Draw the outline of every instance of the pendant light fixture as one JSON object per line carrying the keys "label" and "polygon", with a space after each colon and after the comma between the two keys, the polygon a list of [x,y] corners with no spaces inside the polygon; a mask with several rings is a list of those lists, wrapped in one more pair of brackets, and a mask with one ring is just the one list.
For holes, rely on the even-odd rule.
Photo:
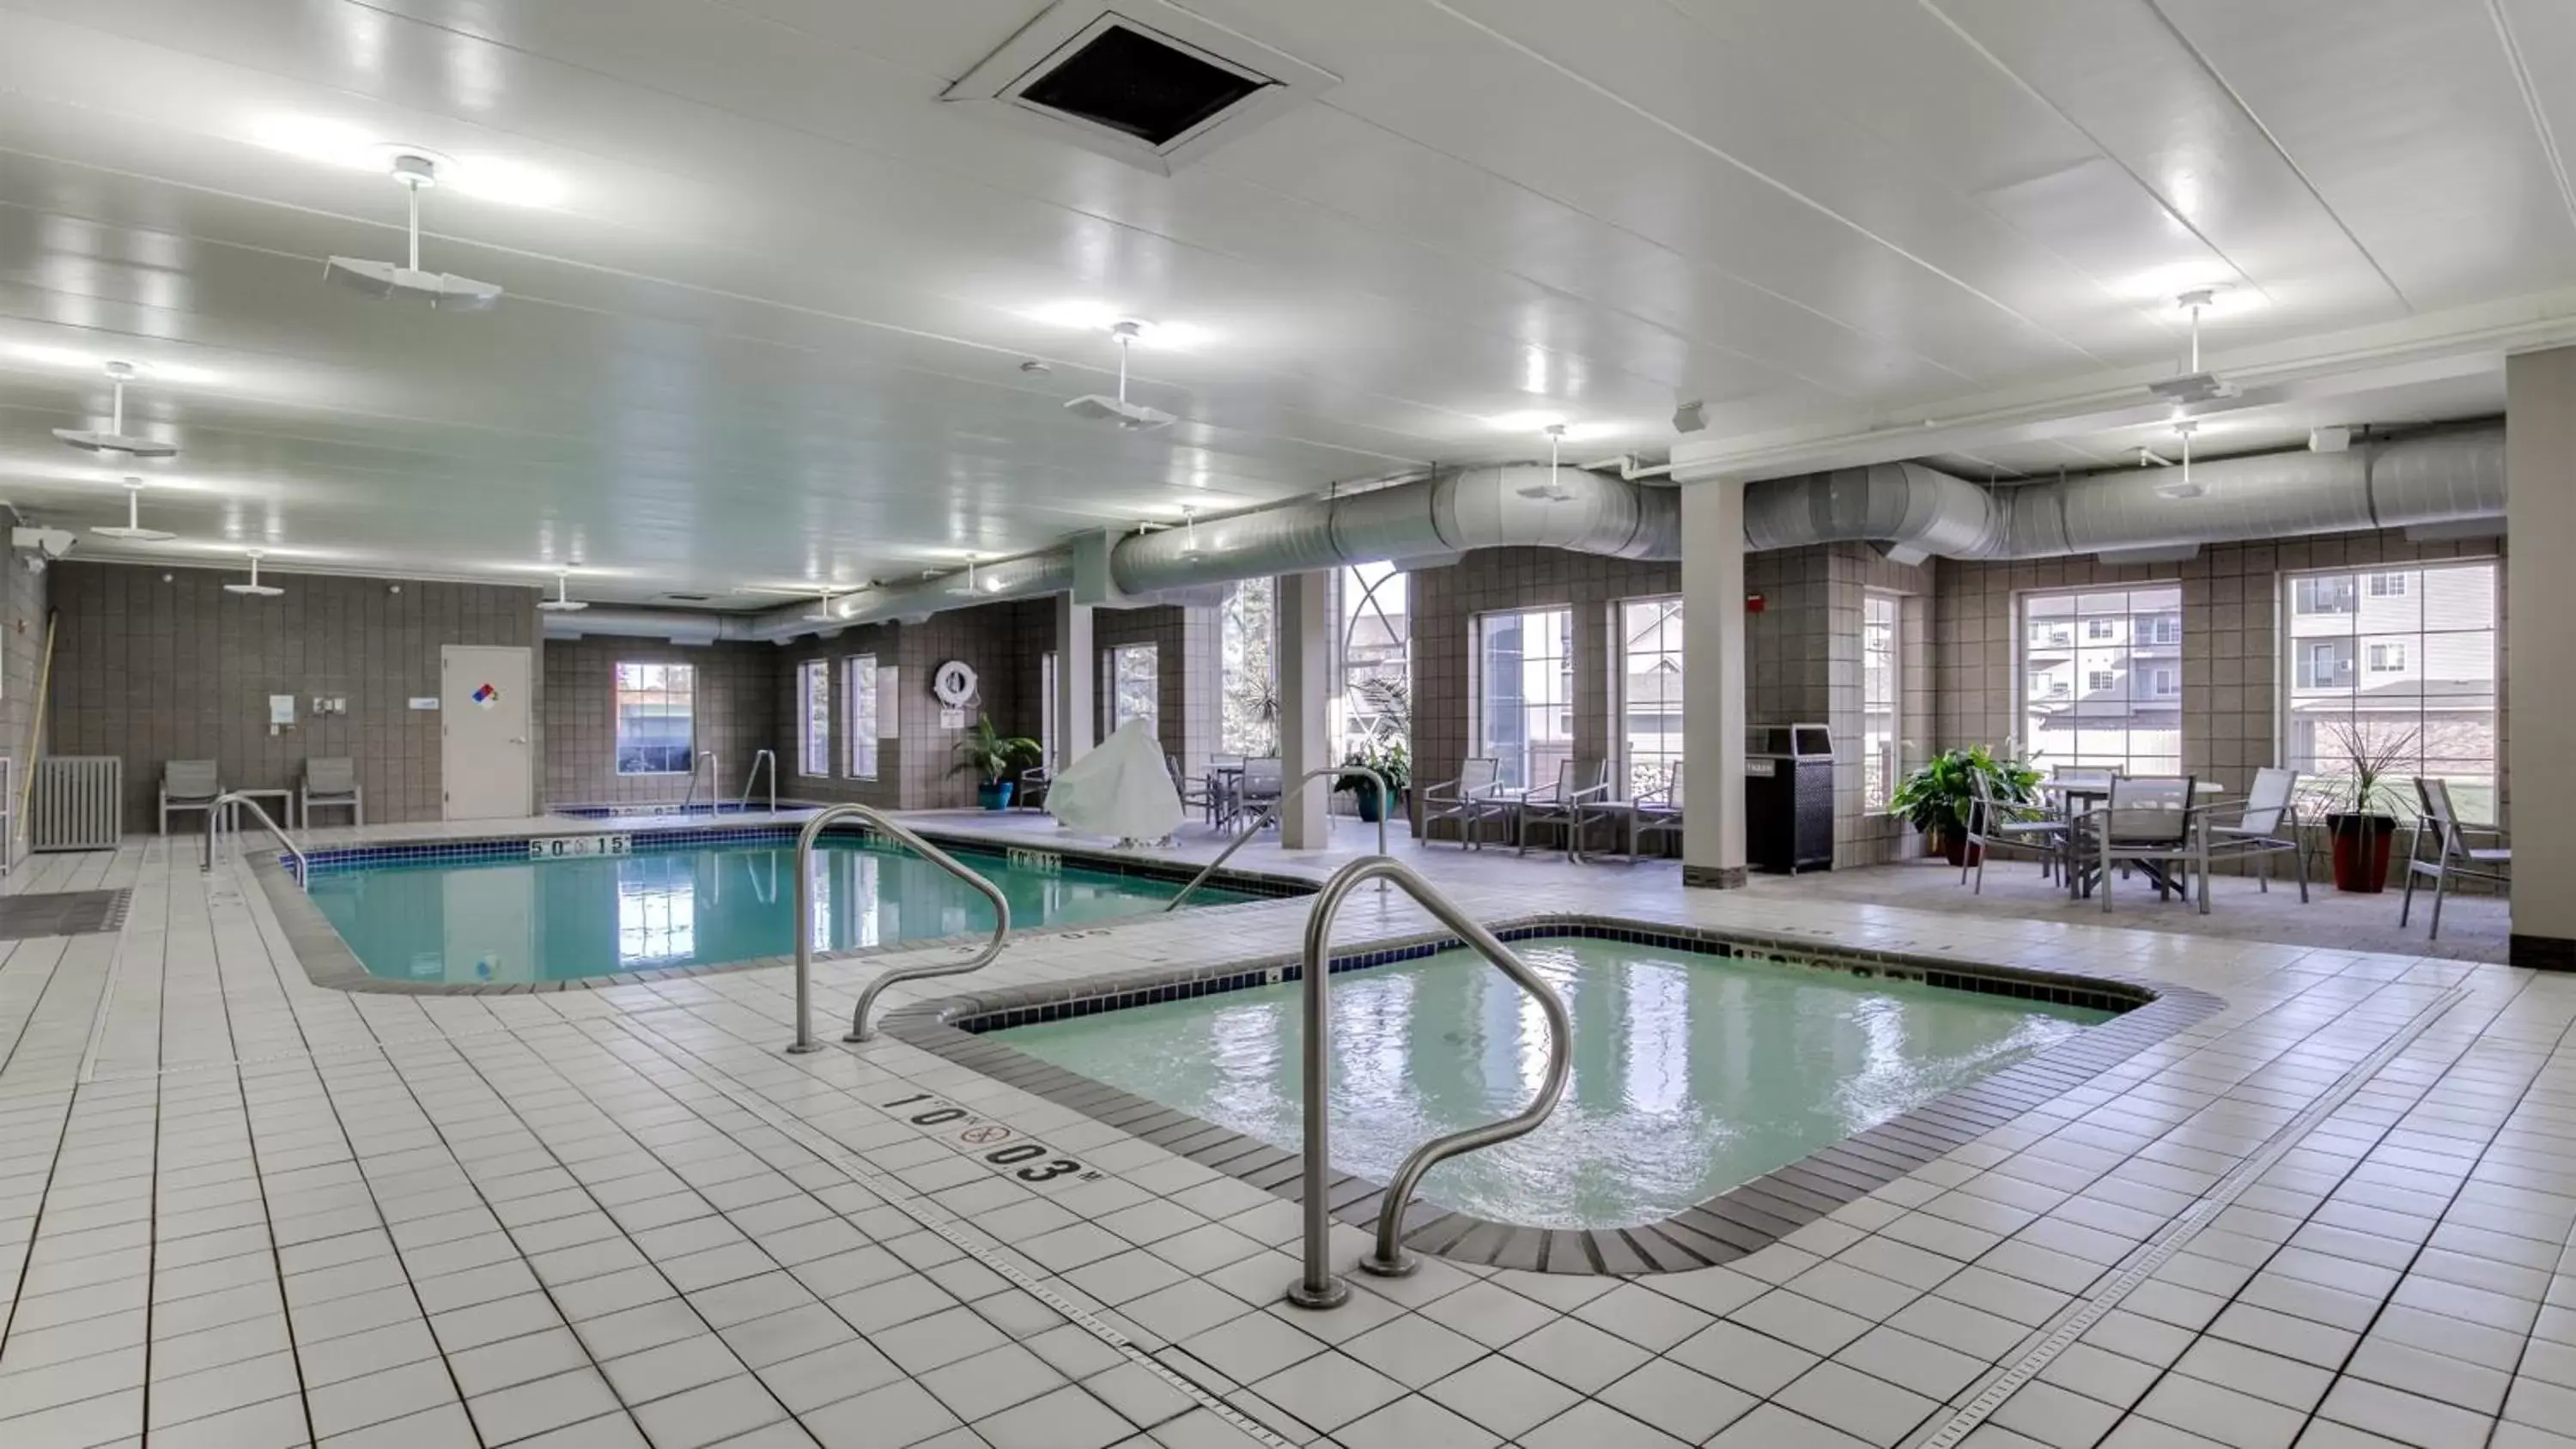
{"label": "pendant light fixture", "polygon": [[172,540],[176,535],[167,531],[142,527],[139,522],[139,497],[145,481],[138,477],[127,477],[123,484],[129,499],[128,522],[124,525],[96,526],[91,531],[95,534],[116,539],[140,542],[158,542]]}
{"label": "pendant light fixture", "polygon": [[408,264],[333,256],[326,263],[325,278],[379,299],[423,302],[434,308],[450,310],[485,310],[495,305],[504,292],[500,286],[450,274],[424,272],[420,262],[420,192],[436,185],[436,162],[428,156],[404,151],[391,157],[392,178],[405,189],[408,215]]}
{"label": "pendant light fixture", "polygon": [[2178,500],[2199,497],[2205,492],[2204,488],[2191,477],[2191,447],[2192,437],[2199,425],[2196,421],[2184,420],[2173,425],[2180,439],[2181,456],[2179,476],[2158,481],[2154,492],[2162,498]]}
{"label": "pendant light fixture", "polygon": [[262,584],[259,580],[259,563],[263,555],[261,550],[253,549],[248,551],[250,574],[248,582],[223,585],[225,591],[233,594],[256,597],[277,597],[285,592],[282,588]]}
{"label": "pendant light fixture", "polygon": [[962,577],[953,580],[945,592],[953,596],[968,597],[978,595],[981,591],[978,581],[976,555],[969,553],[966,560],[966,568]]}
{"label": "pendant light fixture", "polygon": [[1575,495],[1562,481],[1559,458],[1561,440],[1567,429],[1563,422],[1548,424],[1544,430],[1550,441],[1550,462],[1548,476],[1544,482],[1524,485],[1517,490],[1520,496],[1548,502],[1570,501]]}
{"label": "pendant light fixture", "polygon": [[126,385],[138,375],[134,364],[122,361],[109,361],[104,370],[112,384],[111,428],[105,432],[76,429],[53,429],[53,435],[70,446],[90,452],[141,458],[164,458],[176,456],[176,445],[126,433],[124,401]]}
{"label": "pendant light fixture", "polygon": [[1131,403],[1127,397],[1128,349],[1145,333],[1145,324],[1132,320],[1119,320],[1110,327],[1110,334],[1118,349],[1119,361],[1118,393],[1115,398],[1094,394],[1077,398],[1066,403],[1066,409],[1079,417],[1101,421],[1110,421],[1127,430],[1147,430],[1165,427],[1176,421],[1175,415],[1138,403]]}
{"label": "pendant light fixture", "polygon": [[573,601],[568,598],[568,574],[558,572],[558,595],[551,599],[541,599],[536,606],[542,611],[557,613],[576,612],[588,608],[587,601]]}
{"label": "pendant light fixture", "polygon": [[2187,369],[2181,376],[2148,385],[2154,395],[2178,407],[2237,395],[2239,390],[2236,385],[2202,369],[2199,330],[2202,311],[2213,305],[2219,288],[2212,286],[2181,293],[2176,299],[2176,305],[2186,310],[2189,317],[2189,348]]}
{"label": "pendant light fixture", "polygon": [[1184,521],[1184,538],[1179,551],[1185,556],[1196,557],[1200,552],[1200,546],[1195,533],[1195,514],[1197,510],[1196,505],[1183,505],[1181,510]]}
{"label": "pendant light fixture", "polygon": [[803,621],[817,623],[835,623],[841,621],[836,606],[841,591],[827,586],[822,589],[812,607],[801,616]]}

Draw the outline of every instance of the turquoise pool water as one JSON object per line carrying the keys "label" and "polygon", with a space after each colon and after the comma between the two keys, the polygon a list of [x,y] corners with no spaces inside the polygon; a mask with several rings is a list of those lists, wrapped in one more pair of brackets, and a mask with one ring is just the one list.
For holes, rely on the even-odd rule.
{"label": "turquoise pool water", "polygon": [[[385,865],[316,873],[309,894],[371,975],[419,982],[528,983],[784,955],[793,951],[793,844],[749,843],[652,849],[640,847],[633,855],[530,861],[524,859]],[[815,854],[815,949],[844,950],[990,931],[991,911],[980,895],[916,855],[826,839]],[[1158,910],[1179,890],[1177,884],[1066,865],[1053,874],[1012,865],[1003,856],[956,850],[960,861],[1003,887],[1017,929],[1086,924]],[[1192,908],[1251,898],[1204,886],[1190,898]]]}
{"label": "turquoise pool water", "polygon": [[[2058,1043],[2110,1013],[1788,965],[1579,938],[1539,938],[1514,947],[1563,997],[1575,1027],[1571,1080],[1555,1114],[1530,1136],[1442,1163],[1424,1179],[1425,1198],[1499,1222],[1554,1228],[1626,1227],[1666,1217]],[[1331,978],[1333,1162],[1340,1169],[1384,1182],[1409,1150],[1434,1136],[1513,1114],[1529,1101],[1544,1071],[1545,1023],[1533,1004],[1482,959],[1462,949]],[[1291,983],[1011,1029],[995,1035],[1036,1057],[1291,1151],[1301,1147],[1299,986]]]}

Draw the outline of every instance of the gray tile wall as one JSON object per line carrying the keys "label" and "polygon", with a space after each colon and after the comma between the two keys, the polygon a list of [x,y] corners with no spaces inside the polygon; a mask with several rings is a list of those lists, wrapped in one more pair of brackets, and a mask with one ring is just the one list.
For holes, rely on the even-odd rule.
{"label": "gray tile wall", "polygon": [[[544,798],[554,804],[677,802],[688,792],[687,775],[619,775],[615,769],[614,680],[618,663],[680,663],[695,669],[694,748],[718,753],[722,769],[721,792],[728,798],[739,795],[756,750],[778,749],[774,660],[779,646],[764,643],[683,646],[651,639],[587,637],[547,640],[543,648],[545,737]],[[778,795],[794,796],[793,762],[782,749]]]}
{"label": "gray tile wall", "polygon": [[[1047,599],[1002,603],[942,613],[918,624],[873,624],[851,628],[828,640],[809,638],[770,651],[775,746],[783,765],[781,794],[827,801],[849,800],[894,809],[954,808],[976,803],[977,776],[954,772],[953,744],[966,731],[943,728],[930,685],[935,669],[949,659],[963,660],[978,673],[979,699],[964,715],[970,727],[978,712],[990,714],[997,729],[1034,738],[1040,733],[1039,659],[1052,642],[1052,607]],[[840,661],[860,653],[875,653],[880,668],[898,669],[890,736],[881,737],[877,778],[867,781],[846,776],[848,713]],[[796,773],[797,666],[817,658],[831,661],[834,681],[834,775],[828,779]]]}
{"label": "gray tile wall", "polygon": [[[1221,674],[1219,610],[1213,606],[1160,605],[1140,608],[1098,608],[1094,614],[1094,642],[1097,656],[1092,662],[1096,710],[1107,710],[1106,659],[1113,646],[1154,643],[1160,680],[1157,736],[1167,754],[1179,756],[1186,774],[1198,775],[1219,745]],[[1095,737],[1106,735],[1101,721],[1095,721]]]}
{"label": "gray tile wall", "polygon": [[[38,702],[53,566],[40,570],[31,568],[19,550],[0,551],[0,749],[10,761],[8,810],[17,812],[25,792],[25,773],[39,748],[50,748],[50,742],[37,739]],[[25,823],[13,814],[13,824],[4,847],[12,862],[24,854]],[[1,521],[13,524],[19,520],[14,512],[0,507]]]}
{"label": "gray tile wall", "polygon": [[[59,623],[46,753],[123,756],[128,830],[152,829],[162,763],[173,758],[216,758],[226,788],[293,788],[307,756],[351,756],[357,763],[371,821],[435,820],[441,813],[440,714],[407,709],[408,697],[438,695],[442,645],[538,646],[538,588],[274,573],[263,578],[287,590],[280,598],[247,598],[221,591],[243,575],[221,570],[68,562],[47,570]],[[272,737],[267,721],[268,695],[294,693],[301,703],[296,727]],[[545,670],[532,656],[534,758],[545,759]],[[313,695],[346,697],[347,714],[315,718],[307,711]]]}

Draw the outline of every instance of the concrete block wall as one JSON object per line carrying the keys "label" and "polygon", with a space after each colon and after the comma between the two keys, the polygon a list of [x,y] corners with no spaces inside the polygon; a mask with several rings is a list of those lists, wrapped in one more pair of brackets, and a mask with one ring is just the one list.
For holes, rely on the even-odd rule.
{"label": "concrete block wall", "polygon": [[[680,802],[689,788],[686,774],[621,775],[616,771],[614,698],[616,666],[621,663],[682,663],[694,668],[693,749],[717,752],[724,776],[717,784],[725,798],[738,796],[757,750],[779,749],[775,660],[779,647],[769,644],[675,645],[665,640],[607,637],[546,640],[543,650],[545,734],[544,799],[551,804]],[[780,749],[779,796],[794,796],[793,761]]]}
{"label": "concrete block wall", "polygon": [[[222,592],[246,575],[229,570],[63,562],[45,572],[60,620],[45,753],[123,757],[126,826],[132,832],[153,828],[162,763],[173,758],[213,758],[226,788],[293,788],[308,756],[349,756],[357,764],[371,823],[441,818],[441,714],[407,709],[408,698],[440,694],[441,647],[449,644],[523,647],[531,650],[533,760],[545,760],[545,695],[535,587],[263,572],[263,579],[287,590],[280,598],[250,598]],[[293,730],[269,734],[268,696],[293,693],[303,703]],[[311,718],[308,701],[315,695],[346,697],[347,714]]]}

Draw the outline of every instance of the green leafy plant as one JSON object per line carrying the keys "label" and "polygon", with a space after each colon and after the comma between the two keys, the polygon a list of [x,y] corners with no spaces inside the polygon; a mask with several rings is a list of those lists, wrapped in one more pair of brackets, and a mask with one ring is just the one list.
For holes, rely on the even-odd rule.
{"label": "green leafy plant", "polygon": [[1985,778],[1990,796],[2000,805],[2027,805],[2036,801],[2039,772],[2010,754],[2000,755],[1983,745],[1947,750],[1910,773],[1892,793],[1889,813],[1906,819],[1919,829],[1947,839],[1963,838],[1975,797],[1973,779],[1980,774]]}
{"label": "green leafy plant", "polygon": [[2307,787],[2321,814],[2396,817],[2413,813],[2413,803],[2399,783],[2399,771],[2415,761],[2419,734],[2415,729],[2374,731],[2357,721],[2328,723],[2322,731],[2331,748],[2317,751],[2318,773]]}
{"label": "green leafy plant", "polygon": [[[1391,791],[1400,796],[1410,787],[1410,762],[1406,742],[1401,738],[1388,738],[1374,741],[1347,754],[1342,764],[1373,769],[1385,778]],[[1336,778],[1333,788],[1336,793],[1347,792],[1355,794],[1374,788],[1365,776],[1344,775]]]}
{"label": "green leafy plant", "polygon": [[1038,742],[1027,737],[1002,735],[995,728],[989,716],[979,713],[974,730],[955,742],[952,750],[961,757],[950,773],[976,772],[987,783],[998,784],[1016,768],[1036,763],[1042,752]]}

